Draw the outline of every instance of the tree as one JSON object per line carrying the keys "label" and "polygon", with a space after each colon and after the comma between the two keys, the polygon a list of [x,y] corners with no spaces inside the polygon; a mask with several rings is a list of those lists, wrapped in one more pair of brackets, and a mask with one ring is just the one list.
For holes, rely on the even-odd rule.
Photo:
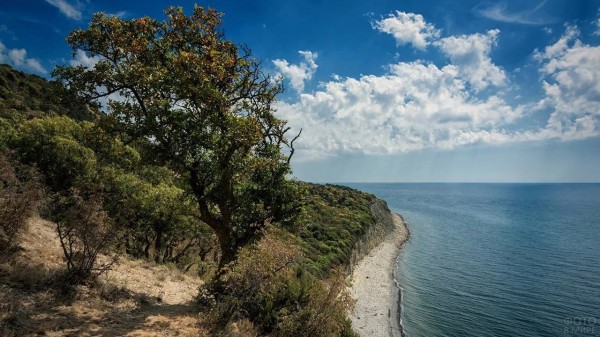
{"label": "tree", "polygon": [[[111,253],[111,249],[118,239],[118,227],[103,208],[104,175],[102,161],[108,156],[119,156],[119,160],[123,165],[136,159],[134,153],[128,153],[126,147],[120,147],[117,142],[106,140],[96,127],[91,122],[78,122],[66,116],[35,118],[21,123],[17,128],[9,143],[22,163],[36,167],[41,176],[42,207],[41,212],[44,217],[55,222],[58,236],[67,266],[66,281],[72,284],[81,283],[108,270],[114,260],[107,263],[98,264],[98,256],[101,252],[116,259],[116,254]],[[96,153],[91,146],[105,149]]]}
{"label": "tree", "polygon": [[289,223],[296,213],[299,204],[294,201],[295,182],[286,179],[290,171],[290,156],[284,155],[283,148],[287,146],[293,150],[293,141],[286,140],[287,124],[274,116],[273,104],[276,95],[282,91],[281,83],[262,72],[259,62],[252,57],[249,49],[225,40],[221,27],[221,13],[195,6],[192,15],[186,16],[181,8],[167,8],[165,21],[158,21],[147,17],[130,20],[95,13],[88,29],[72,31],[67,40],[75,53],[82,51],[100,60],[93,66],[57,67],[53,73],[70,91],[86,101],[99,103],[103,99],[108,99],[103,126],[121,136],[125,143],[138,142],[147,148],[147,159],[169,167],[186,179],[189,191],[196,199],[200,220],[210,226],[217,236],[221,251],[220,267],[235,260],[238,249],[260,235],[263,228],[272,222]]}

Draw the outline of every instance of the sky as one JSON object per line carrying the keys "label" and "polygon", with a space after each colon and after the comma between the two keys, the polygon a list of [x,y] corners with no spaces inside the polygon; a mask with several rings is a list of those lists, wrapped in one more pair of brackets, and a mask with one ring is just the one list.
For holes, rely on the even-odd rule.
{"label": "sky", "polygon": [[223,11],[223,28],[227,39],[250,47],[266,72],[285,78],[285,91],[276,102],[277,116],[288,121],[291,137],[301,130],[293,160],[294,176],[302,180],[321,182],[600,182],[600,0],[451,1],[447,0],[361,1],[338,0],[324,1],[309,0],[247,1],[220,0],[192,1],[34,0],[22,1],[0,0],[0,63],[7,63],[21,70],[47,77],[58,64],[86,64],[91,61],[85,54],[72,52],[64,40],[71,30],[86,27],[93,13],[100,11],[127,19],[147,16],[162,19],[164,7],[181,5],[188,14],[195,4]]}

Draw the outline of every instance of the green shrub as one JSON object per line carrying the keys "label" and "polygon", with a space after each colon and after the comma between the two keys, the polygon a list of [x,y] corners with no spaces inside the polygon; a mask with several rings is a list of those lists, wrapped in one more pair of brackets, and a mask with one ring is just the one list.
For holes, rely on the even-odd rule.
{"label": "green shrub", "polygon": [[266,234],[259,242],[242,249],[234,266],[221,277],[223,291],[216,302],[213,314],[218,326],[226,326],[234,322],[249,320],[261,334],[272,336],[316,336],[341,336],[349,327],[345,314],[353,306],[353,301],[346,292],[344,276],[341,272],[335,272],[331,278],[325,281],[321,281],[302,269],[301,249],[291,242],[291,235],[282,231],[274,231]]}

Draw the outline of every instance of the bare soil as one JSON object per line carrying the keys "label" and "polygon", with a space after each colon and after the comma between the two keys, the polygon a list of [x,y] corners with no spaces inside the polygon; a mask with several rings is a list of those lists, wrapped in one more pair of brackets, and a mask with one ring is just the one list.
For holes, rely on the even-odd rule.
{"label": "bare soil", "polygon": [[52,223],[36,217],[30,220],[18,253],[9,261],[0,261],[0,336],[190,336],[208,336],[208,332],[202,327],[203,319],[194,300],[202,281],[199,277],[184,273],[172,267],[122,257],[109,272],[92,285],[80,286],[66,293],[56,280],[63,267],[62,252]]}

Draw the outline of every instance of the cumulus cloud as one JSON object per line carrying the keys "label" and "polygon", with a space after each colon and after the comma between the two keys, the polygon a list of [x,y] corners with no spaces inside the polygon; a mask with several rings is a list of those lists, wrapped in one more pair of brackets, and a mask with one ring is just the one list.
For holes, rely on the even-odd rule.
{"label": "cumulus cloud", "polygon": [[278,71],[278,75],[283,76],[290,81],[291,86],[299,93],[303,92],[306,81],[309,81],[318,68],[316,61],[318,54],[310,51],[298,51],[304,60],[298,64],[290,64],[287,60],[277,59],[272,61]]}
{"label": "cumulus cloud", "polygon": [[66,0],[46,0],[46,2],[55,7],[58,8],[61,13],[67,17],[75,20],[79,20],[82,18],[82,14],[80,10]]}
{"label": "cumulus cloud", "polygon": [[452,36],[444,38],[434,43],[443,53],[449,57],[452,63],[458,67],[459,72],[477,92],[491,85],[499,86],[506,82],[506,75],[504,71],[493,63],[489,55],[493,46],[497,44],[498,35],[500,31],[496,29],[488,31],[485,35],[480,33],[469,35]]}
{"label": "cumulus cloud", "polygon": [[450,65],[439,68],[435,65],[420,61],[408,63],[401,62],[390,66],[388,72],[383,76],[368,75],[331,81],[323,84],[323,89],[312,94],[302,94],[297,102],[290,103],[280,102],[277,107],[281,117],[288,120],[295,129],[303,127],[302,137],[298,140],[299,154],[304,159],[315,159],[327,156],[349,153],[381,154],[411,151],[429,147],[452,148],[457,146],[482,142],[505,142],[512,138],[499,128],[513,122],[523,114],[523,107],[513,108],[495,94],[480,100],[470,94],[465,82],[460,78],[458,66]]}
{"label": "cumulus cloud", "polygon": [[492,49],[497,43],[499,30],[491,30],[484,34],[476,34],[444,37],[440,39],[440,31],[435,28],[433,24],[427,22],[422,15],[397,11],[386,18],[376,22],[372,25],[378,30],[393,35],[399,45],[410,44],[419,49],[425,49],[427,45],[432,44],[438,47],[457,67],[460,74],[477,92],[491,85],[500,86],[506,82],[506,75],[504,71],[493,63],[489,55]]}
{"label": "cumulus cloud", "polygon": [[440,31],[431,24],[426,22],[422,15],[418,14],[396,11],[396,13],[391,13],[388,17],[373,23],[373,27],[381,32],[391,34],[395,39],[397,44],[400,45],[412,44],[413,47],[423,50],[430,44],[430,40],[435,39],[439,37]]}
{"label": "cumulus cloud", "polygon": [[584,44],[578,38],[579,32],[576,27],[568,26],[562,37],[554,44],[547,47],[543,50],[535,53],[535,58],[541,62],[540,72],[544,76],[543,86],[546,96],[539,104],[539,108],[548,108],[553,111],[550,117],[546,128],[553,131],[566,139],[579,139],[599,135],[600,107],[600,47]]}
{"label": "cumulus cloud", "polygon": [[8,49],[0,40],[0,63],[6,63],[16,68],[41,74],[46,74],[49,72],[41,65],[40,61],[34,58],[28,58],[27,53],[25,49]]}
{"label": "cumulus cloud", "polygon": [[[278,116],[288,121],[294,132],[303,129],[302,137],[296,142],[298,160],[310,160],[347,154],[384,154],[414,151],[426,148],[450,149],[477,143],[497,144],[554,139],[571,140],[600,136],[600,47],[584,44],[579,39],[577,27],[567,26],[562,37],[542,50],[534,52],[534,59],[538,64],[545,98],[518,105],[508,102],[502,94],[482,89],[504,85],[510,88],[505,71],[491,61],[490,52],[497,42],[499,31],[495,30],[477,34],[445,37],[432,42],[450,61],[448,65],[440,66],[421,60],[410,62],[399,62],[387,66],[387,71],[381,75],[363,75],[357,78],[334,76],[314,93],[302,93],[297,100],[277,103]],[[543,113],[549,117],[536,124],[522,122],[533,113]]]}

